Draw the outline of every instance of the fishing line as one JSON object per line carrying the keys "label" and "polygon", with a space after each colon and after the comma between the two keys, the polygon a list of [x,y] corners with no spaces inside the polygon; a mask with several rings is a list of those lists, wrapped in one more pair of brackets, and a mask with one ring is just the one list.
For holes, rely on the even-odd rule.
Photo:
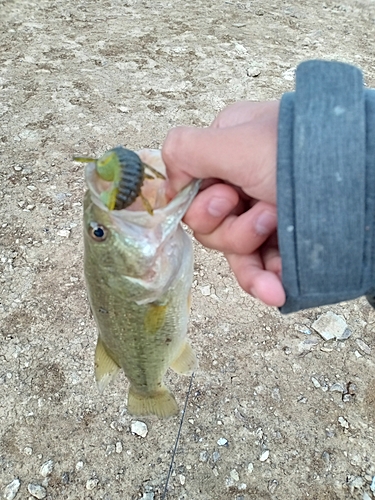
{"label": "fishing line", "polygon": [[192,384],[194,376],[194,372],[193,372],[190,379],[190,382],[188,390],[186,397],[184,406],[181,418],[177,435],[173,451],[170,465],[165,485],[163,494],[162,495],[161,500],[165,500],[167,493],[168,485],[169,481],[173,468],[174,460],[179,440],[184,419],[186,411],[188,401],[192,386]]}

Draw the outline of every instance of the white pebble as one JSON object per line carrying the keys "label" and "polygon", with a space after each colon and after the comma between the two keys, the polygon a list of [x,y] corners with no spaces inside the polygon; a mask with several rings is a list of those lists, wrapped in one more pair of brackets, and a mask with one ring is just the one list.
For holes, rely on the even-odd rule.
{"label": "white pebble", "polygon": [[209,296],[211,293],[211,289],[210,285],[205,285],[207,286],[203,286],[199,287],[200,290],[203,296]]}
{"label": "white pebble", "polygon": [[185,484],[186,479],[184,475],[180,474],[179,476],[180,484],[183,485]]}
{"label": "white pebble", "polygon": [[343,428],[347,429],[349,428],[349,424],[347,420],[343,417],[339,416],[341,417],[338,417],[338,421]]}
{"label": "white pebble", "polygon": [[154,500],[154,493],[152,492],[145,492],[143,495],[141,500]]}
{"label": "white pebble", "polygon": [[99,482],[99,480],[97,479],[88,479],[86,483],[86,489],[91,491],[92,490],[96,488]]}
{"label": "white pebble", "polygon": [[38,499],[43,499],[45,498],[47,494],[46,490],[43,486],[36,484],[32,484],[32,483],[28,485],[28,490],[30,494],[34,497]]}
{"label": "white pebble", "polygon": [[138,421],[133,421],[131,424],[131,432],[142,437],[146,437],[148,430],[147,426],[144,422]]}
{"label": "white pebble", "polygon": [[17,478],[10,483],[6,486],[4,490],[3,497],[6,500],[13,500],[17,494],[20,487],[20,480]]}
{"label": "white pebble", "polygon": [[121,442],[119,441],[120,442],[116,442],[115,450],[118,454],[122,452],[123,451],[123,447]]}
{"label": "white pebble", "polygon": [[254,467],[253,463],[249,463],[248,466],[248,473],[252,474],[251,473],[253,472],[254,468]]}
{"label": "white pebble", "polygon": [[339,383],[334,383],[334,384],[330,386],[330,392],[339,392],[343,393],[344,392],[344,388],[343,384]]}
{"label": "white pebble", "polygon": [[66,238],[70,236],[70,230],[68,229],[63,229],[58,231],[57,232],[57,233],[59,236],[66,237]]}
{"label": "white pebble", "polygon": [[239,475],[237,471],[235,470],[237,469],[232,469],[234,470],[231,470],[230,474],[231,478],[235,481],[239,481]]}
{"label": "white pebble", "polygon": [[219,438],[217,441],[217,444],[220,446],[224,446],[228,444],[228,443],[227,439],[223,438]]}
{"label": "white pebble", "polygon": [[36,186],[31,185],[27,186],[27,189],[31,191],[34,191],[38,188],[34,187]]}
{"label": "white pebble", "polygon": [[371,353],[371,349],[365,342],[360,339],[356,339],[356,342],[359,348],[360,349],[366,354],[370,355]]}
{"label": "white pebble", "polygon": [[33,451],[31,447],[25,447],[24,450],[23,450],[26,455],[32,455]]}
{"label": "white pebble", "polygon": [[311,377],[311,381],[312,381],[314,386],[317,388],[321,388],[321,384],[319,382],[315,377]]}
{"label": "white pebble", "polygon": [[78,471],[82,470],[82,469],[84,465],[83,461],[79,461],[77,462],[75,467],[76,471]]}
{"label": "white pebble", "polygon": [[270,454],[269,450],[265,450],[261,455],[259,459],[262,462],[266,461],[269,457],[269,452]]}
{"label": "white pebble", "polygon": [[51,474],[51,473],[53,469],[54,463],[52,460],[49,460],[42,464],[42,465],[40,469],[40,474],[44,477],[46,477]]}
{"label": "white pebble", "polygon": [[312,325],[315,331],[325,340],[331,340],[335,338],[339,340],[343,340],[348,338],[352,333],[348,330],[348,326],[347,324],[342,316],[337,315],[330,311],[321,315]]}

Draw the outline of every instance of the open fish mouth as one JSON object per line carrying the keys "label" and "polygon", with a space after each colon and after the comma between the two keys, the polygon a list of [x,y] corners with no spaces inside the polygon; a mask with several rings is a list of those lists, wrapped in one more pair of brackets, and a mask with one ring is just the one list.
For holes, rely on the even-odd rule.
{"label": "open fish mouth", "polygon": [[153,210],[152,215],[148,212],[140,196],[137,197],[133,203],[124,209],[120,210],[110,210],[103,200],[105,197],[103,194],[113,189],[113,183],[102,179],[98,174],[95,162],[86,163],[85,174],[86,183],[90,191],[92,201],[99,207],[105,211],[110,211],[113,219],[118,220],[128,221],[143,227],[154,227],[164,219],[167,222],[162,225],[165,227],[169,226],[168,217],[180,221],[185,213],[188,207],[197,193],[201,182],[200,180],[194,180],[178,193],[172,200],[167,197],[166,190],[167,185],[166,170],[161,154],[161,150],[151,149],[143,149],[136,152],[141,160],[161,174],[163,178],[156,177],[150,178],[145,178],[141,190],[142,196],[147,199]]}

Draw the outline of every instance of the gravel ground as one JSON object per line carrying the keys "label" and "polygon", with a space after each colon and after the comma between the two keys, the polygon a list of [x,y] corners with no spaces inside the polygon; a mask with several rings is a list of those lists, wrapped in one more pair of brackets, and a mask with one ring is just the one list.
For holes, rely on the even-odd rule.
{"label": "gravel ground", "polygon": [[[82,199],[84,191],[83,167],[72,162],[72,154],[97,155],[120,143],[132,149],[160,147],[169,128],[177,124],[208,125],[219,110],[235,100],[278,98],[293,87],[294,67],[303,60],[314,58],[337,59],[362,67],[367,85],[375,88],[375,3],[371,1],[240,1],[182,0],[35,1],[0,1],[1,16],[0,115],[1,182],[0,299],[0,493],[6,499],[161,499],[179,424],[180,416],[164,421],[151,417],[139,419],[146,427],[127,414],[125,396],[128,385],[123,375],[100,397],[92,377],[96,329],[88,307],[82,272]],[[240,290],[223,257],[196,244],[195,276],[189,336],[200,360],[190,396],[166,499],[237,500],[375,499],[375,313],[364,299],[286,316],[255,301]],[[327,311],[341,316],[348,329],[345,340],[324,340],[311,325]],[[167,380],[182,408],[190,380],[168,372]]]}

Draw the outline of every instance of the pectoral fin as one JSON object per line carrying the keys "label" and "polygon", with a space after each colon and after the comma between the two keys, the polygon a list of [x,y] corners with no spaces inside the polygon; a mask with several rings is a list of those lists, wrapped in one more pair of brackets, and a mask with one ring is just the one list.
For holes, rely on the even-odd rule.
{"label": "pectoral fin", "polygon": [[190,344],[186,342],[183,347],[176,359],[172,363],[170,366],[176,373],[185,375],[189,375],[196,370],[198,366],[198,362],[195,354]]}
{"label": "pectoral fin", "polygon": [[99,392],[103,393],[104,390],[108,385],[116,376],[120,368],[118,365],[107,352],[105,347],[102,341],[99,336],[97,343],[95,354],[95,376]]}

